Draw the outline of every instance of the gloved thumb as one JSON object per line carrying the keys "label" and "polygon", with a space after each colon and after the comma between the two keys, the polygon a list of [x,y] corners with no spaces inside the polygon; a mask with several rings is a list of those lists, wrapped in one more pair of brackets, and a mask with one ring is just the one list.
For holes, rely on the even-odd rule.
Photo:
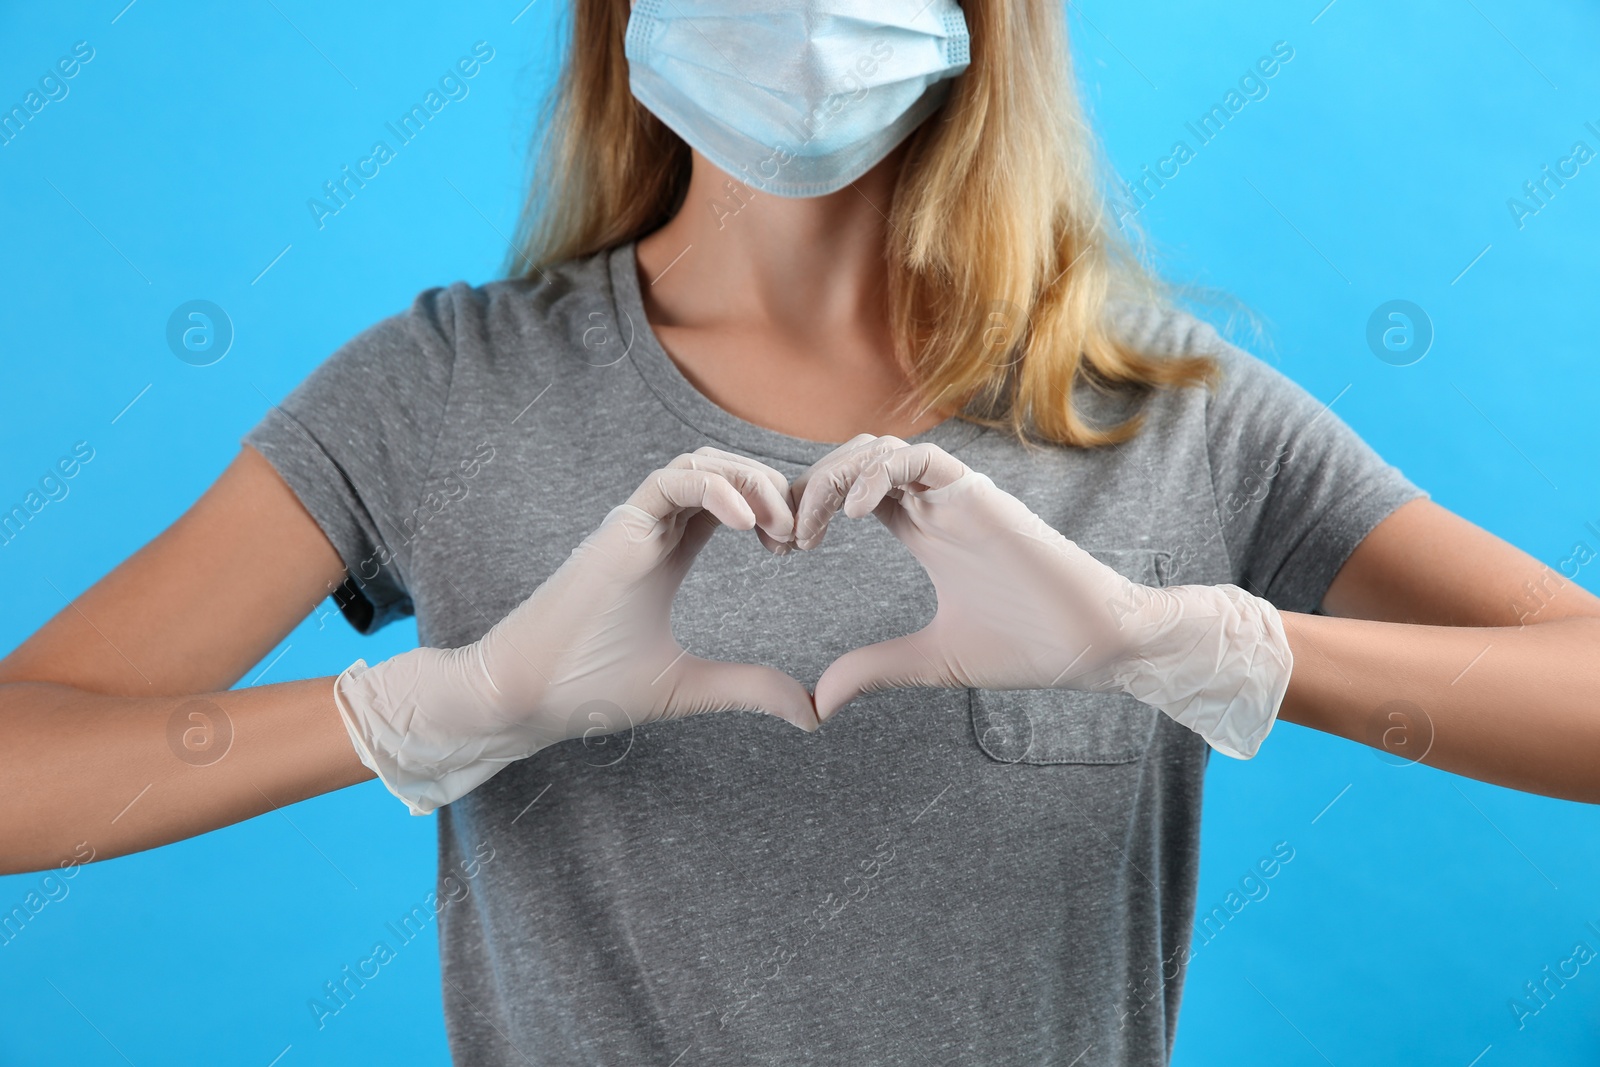
{"label": "gloved thumb", "polygon": [[940,677],[942,673],[935,661],[923,652],[920,646],[925,644],[924,631],[857,648],[842,655],[827,667],[816,684],[814,700],[819,721],[825,721],[839,709],[863,693],[893,688],[926,686],[943,684]]}
{"label": "gloved thumb", "polygon": [[761,665],[720,661],[684,655],[675,684],[673,705],[698,712],[748,709],[776,716],[807,732],[816,731],[818,723],[810,694],[801,683],[783,671]]}

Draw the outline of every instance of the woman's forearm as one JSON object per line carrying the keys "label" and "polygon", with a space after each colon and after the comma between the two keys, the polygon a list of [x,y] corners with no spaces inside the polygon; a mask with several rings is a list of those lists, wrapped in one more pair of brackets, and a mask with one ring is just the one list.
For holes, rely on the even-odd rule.
{"label": "woman's forearm", "polygon": [[26,682],[0,686],[0,873],[31,871],[125,854],[197,835],[373,776],[357,757],[334,703],[332,679],[322,678],[201,695],[139,698],[101,695],[58,684]]}
{"label": "woman's forearm", "polygon": [[1463,627],[1416,625],[1288,613],[1282,616],[1295,662],[1280,717],[1463,775],[1527,791],[1592,803],[1600,801],[1600,617],[1559,618],[1520,627]]}

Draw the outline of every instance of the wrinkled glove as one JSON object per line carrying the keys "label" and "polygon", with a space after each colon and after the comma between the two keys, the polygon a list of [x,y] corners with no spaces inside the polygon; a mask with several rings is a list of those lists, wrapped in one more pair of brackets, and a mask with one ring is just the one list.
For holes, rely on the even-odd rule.
{"label": "wrinkled glove", "polygon": [[820,543],[832,514],[874,515],[921,561],[937,593],[936,617],[919,632],[854,650],[830,664],[815,686],[815,705],[821,721],[863,692],[907,686],[1077,690],[1126,693],[1164,712],[1229,757],[1251,758],[1271,728],[1287,688],[1293,662],[1279,613],[1272,604],[1233,585],[1152,587],[1133,582],[1080,548],[991,481],[933,444],[908,445],[898,438],[861,435],[818,462],[795,482],[797,547],[808,550]]}
{"label": "wrinkled glove", "polygon": [[335,679],[336,702],[359,757],[414,814],[425,814],[468,793],[509,764],[561,740],[619,731],[648,721],[741,708],[767,712],[810,732],[818,726],[809,692],[789,675],[769,667],[706,660],[686,653],[671,633],[672,600],[691,564],[718,524],[757,532],[769,550],[782,552],[792,537],[793,517],[786,478],[763,463],[705,447],[652,473],[626,503],[618,506],[524,602],[472,644],[452,649],[418,647],[370,667],[360,659]]}

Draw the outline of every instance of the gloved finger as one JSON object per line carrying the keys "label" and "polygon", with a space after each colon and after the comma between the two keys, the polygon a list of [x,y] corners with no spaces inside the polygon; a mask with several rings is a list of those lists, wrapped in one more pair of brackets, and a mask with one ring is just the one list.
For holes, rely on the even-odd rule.
{"label": "gloved finger", "polygon": [[791,541],[775,539],[758,525],[756,531],[758,541],[770,552],[775,555],[781,555],[790,551],[793,546]]}
{"label": "gloved finger", "polygon": [[781,473],[766,465],[754,460],[707,446],[689,454],[680,455],[668,465],[668,469],[685,469],[709,471],[720,475],[736,488],[750,506],[756,519],[758,535],[765,534],[763,541],[770,549],[789,541],[793,534],[793,514],[787,481]]}
{"label": "gloved finger", "polygon": [[791,497],[795,504],[796,525],[795,542],[797,547],[804,549],[812,548],[821,542],[832,513],[848,488],[848,456],[879,440],[877,435],[862,433],[832,450],[791,482]]}
{"label": "gloved finger", "polygon": [[712,513],[702,510],[691,515],[685,523],[677,544],[672,553],[670,566],[676,582],[681,582],[701,550],[714,534],[719,522]]}
{"label": "gloved finger", "polygon": [[697,449],[690,455],[731,461],[759,471],[769,479],[780,494],[787,495],[789,488],[789,480],[782,472],[754,458],[707,445]]}
{"label": "gloved finger", "polygon": [[839,510],[863,468],[876,458],[908,446],[901,438],[887,435],[876,437],[861,434],[853,443],[836,450],[808,470],[804,487],[794,490],[798,503],[796,509],[796,545],[804,550],[820,544],[833,515]]}
{"label": "gloved finger", "polygon": [[680,512],[692,509],[704,509],[724,524],[736,529],[749,529],[756,525],[756,517],[750,505],[737,488],[721,475],[710,471],[679,469],[668,467],[653,472],[630,497],[627,504],[640,510],[659,523]]}
{"label": "gloved finger", "polygon": [[798,503],[815,472],[831,465],[842,456],[866,443],[877,440],[878,435],[867,433],[860,433],[833,449],[794,479],[790,484],[794,500]]}
{"label": "gloved finger", "polygon": [[816,684],[814,701],[819,722],[825,721],[841,708],[862,694],[892,688],[945,685],[948,672],[927,650],[935,647],[927,629],[920,632],[857,648],[842,655],[826,668]]}
{"label": "gloved finger", "polygon": [[924,442],[870,458],[856,477],[841,507],[847,515],[855,519],[872,513],[886,494],[896,489],[925,490],[943,488],[969,472],[969,467],[937,445]]}
{"label": "gloved finger", "polygon": [[790,675],[770,667],[755,664],[726,662],[685,655],[654,684],[673,686],[669,705],[684,714],[748,709],[772,715],[808,732],[817,730],[818,721],[810,693]]}
{"label": "gloved finger", "polygon": [[753,458],[726,451],[708,445],[697,449],[694,455],[715,457],[736,462],[744,466],[758,471],[770,480],[783,502],[784,514],[788,516],[791,524],[789,534],[777,535],[768,532],[768,524],[760,521],[760,513],[758,508],[757,537],[761,544],[774,554],[785,554],[793,547],[792,533],[793,499],[788,478],[780,471]]}

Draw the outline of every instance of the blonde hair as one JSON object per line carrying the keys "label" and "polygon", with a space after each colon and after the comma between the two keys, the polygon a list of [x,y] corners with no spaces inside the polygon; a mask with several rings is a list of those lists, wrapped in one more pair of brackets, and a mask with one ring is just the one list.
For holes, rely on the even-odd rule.
{"label": "blonde hair", "polygon": [[[1204,355],[1156,355],[1136,350],[1113,332],[1107,306],[1115,299],[1163,305],[1173,291],[1141,263],[1132,243],[1110,217],[1100,185],[1100,158],[1073,85],[1063,6],[1058,0],[964,0],[963,8],[971,35],[971,66],[953,81],[946,102],[910,136],[890,211],[886,255],[890,312],[897,356],[915,384],[904,409],[949,405],[967,419],[1030,439],[1087,447],[1123,442],[1139,432],[1141,411],[1112,426],[1093,426],[1079,411],[1072,397],[1080,382],[1104,391],[1153,389],[1215,383],[1216,360]],[[630,0],[575,0],[563,68],[536,142],[534,175],[508,274],[523,275],[644,237],[666,223],[681,206],[692,168],[689,146],[631,96],[624,47]]]}

